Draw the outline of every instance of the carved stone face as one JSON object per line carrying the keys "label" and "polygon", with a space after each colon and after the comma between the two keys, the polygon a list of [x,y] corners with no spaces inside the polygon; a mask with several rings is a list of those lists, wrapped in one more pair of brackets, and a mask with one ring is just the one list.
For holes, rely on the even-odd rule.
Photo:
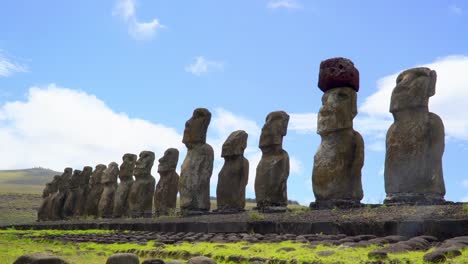
{"label": "carved stone face", "polygon": [[100,164],[96,165],[95,169],[92,174],[89,181],[90,185],[94,185],[99,184],[101,183],[102,175],[104,171],[107,167],[107,166],[103,164]]}
{"label": "carved stone face", "polygon": [[129,153],[125,154],[124,154],[122,158],[123,161],[121,165],[120,166],[120,172],[119,176],[121,180],[128,179],[132,177],[133,175],[136,162],[137,158],[137,155]]}
{"label": "carved stone face", "polygon": [[111,162],[107,167],[102,175],[102,177],[101,181],[103,184],[106,183],[117,183],[117,179],[119,172],[119,167],[117,163],[115,162]]}
{"label": "carved stone face", "polygon": [[80,170],[75,170],[74,169],[73,174],[71,177],[71,181],[70,183],[72,188],[75,188],[79,186],[81,179],[82,171]]}
{"label": "carved stone face", "polygon": [[318,118],[318,124],[317,128],[318,134],[324,134],[344,129],[353,127],[353,119],[357,113],[357,93],[352,88],[346,87],[339,88],[335,88],[327,91],[322,98],[322,106],[319,111]]}
{"label": "carved stone face", "polygon": [[179,156],[179,151],[174,148],[170,148],[165,151],[163,157],[159,158],[158,172],[173,171],[175,170],[177,165]]}
{"label": "carved stone face", "polygon": [[282,111],[278,111],[272,112],[266,117],[266,122],[262,128],[262,132],[260,137],[259,148],[275,145],[282,145],[283,138],[287,133],[287,128],[289,120],[289,116],[286,112]]}
{"label": "carved stone face", "polygon": [[396,86],[392,93],[390,107],[390,112],[392,113],[407,109],[423,107],[428,107],[429,98],[435,94],[435,88],[437,76],[435,71],[429,69],[429,68],[422,67],[420,68],[415,68],[404,71],[397,77]]}
{"label": "carved stone face", "polygon": [[202,144],[206,143],[206,137],[207,131],[211,118],[211,113],[207,109],[203,108],[198,108],[194,110],[192,117],[185,123],[184,133],[182,142],[189,148],[193,145],[202,143]]}
{"label": "carved stone face", "polygon": [[247,145],[247,141],[248,135],[245,131],[241,130],[239,130],[230,134],[229,136],[224,143],[222,147],[222,152],[221,156],[224,157],[230,156],[243,155],[245,149]]}
{"label": "carved stone face", "polygon": [[155,157],[155,156],[154,152],[148,151],[142,151],[139,156],[139,158],[136,162],[136,165],[134,171],[134,175],[137,177],[144,177],[148,175],[151,175],[151,170],[154,163]]}

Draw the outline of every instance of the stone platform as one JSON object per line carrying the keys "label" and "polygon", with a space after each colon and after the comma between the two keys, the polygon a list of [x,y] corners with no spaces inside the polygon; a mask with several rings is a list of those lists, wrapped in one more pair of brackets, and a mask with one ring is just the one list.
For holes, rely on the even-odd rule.
{"label": "stone platform", "polygon": [[380,237],[392,235],[411,237],[422,235],[428,235],[443,239],[461,236],[468,236],[468,211],[464,209],[463,203],[452,205],[420,206],[399,206],[389,207],[383,206],[375,208],[368,207],[343,210],[338,209],[266,214],[247,212],[229,215],[216,214],[188,217],[162,217],[158,218],[77,220],[46,222],[41,222],[25,225],[5,226],[1,228],[13,227],[19,230],[36,229],[62,229],[66,230],[101,229],[161,232],[224,233],[290,234],[302,235],[307,234],[343,234],[348,236],[367,235],[374,235]]}

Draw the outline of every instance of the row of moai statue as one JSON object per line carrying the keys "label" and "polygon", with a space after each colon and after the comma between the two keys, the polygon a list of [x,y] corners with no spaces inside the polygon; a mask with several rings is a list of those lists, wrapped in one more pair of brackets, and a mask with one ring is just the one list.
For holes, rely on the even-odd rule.
{"label": "row of moai statue", "polygon": [[[197,108],[186,123],[182,142],[187,146],[187,154],[181,168],[180,179],[176,172],[179,153],[177,149],[168,149],[159,161],[158,172],[161,176],[157,186],[151,172],[155,157],[153,152],[143,150],[138,160],[135,154],[125,154],[120,170],[115,162],[106,165],[98,164],[93,172],[90,166],[80,171],[67,168],[61,176],[55,176],[52,182],[47,184],[43,195],[44,201],[39,211],[39,220],[60,219],[77,216],[121,217],[149,217],[154,214],[161,215],[175,210],[178,192],[180,197],[180,209],[183,215],[203,214],[210,211],[210,180],[213,170],[214,153],[212,147],[206,143],[207,130],[211,120],[211,114],[207,109]],[[414,68],[402,72],[398,77],[390,101],[390,109],[395,121],[388,130],[386,140],[385,178],[386,204],[444,204],[445,189],[442,170],[442,157],[444,150],[444,127],[440,118],[428,110],[429,97],[435,94],[436,72],[427,68]],[[363,196],[361,173],[364,162],[364,142],[362,136],[353,129],[353,120],[357,113],[357,93],[359,89],[359,72],[350,60],[343,58],[333,58],[321,62],[318,87],[324,92],[318,117],[317,132],[321,137],[321,143],[315,155],[312,176],[312,183],[315,199],[309,206],[317,209],[338,207],[343,208],[360,207]],[[257,209],[266,212],[283,212],[287,210],[287,181],[289,174],[289,156],[282,146],[283,138],[287,133],[289,115],[283,111],[276,111],[267,115],[259,141],[262,156],[256,170],[255,187]],[[233,213],[243,211],[245,206],[245,191],[249,175],[249,162],[244,156],[248,135],[245,131],[239,130],[230,134],[223,145],[221,154],[225,162],[218,176],[217,196],[217,211],[221,213]]]}

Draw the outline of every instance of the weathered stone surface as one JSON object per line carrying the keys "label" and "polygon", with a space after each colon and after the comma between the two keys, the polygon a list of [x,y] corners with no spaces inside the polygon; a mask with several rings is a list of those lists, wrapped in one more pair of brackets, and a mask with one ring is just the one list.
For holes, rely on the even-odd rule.
{"label": "weathered stone surface", "polygon": [[85,166],[82,171],[80,178],[78,190],[76,194],[74,213],[75,218],[76,217],[80,217],[85,215],[86,197],[88,196],[89,192],[89,183],[90,177],[92,173],[92,167],[88,166]]}
{"label": "weathered stone surface", "polygon": [[282,147],[283,138],[287,133],[287,128],[289,120],[289,115],[283,111],[272,112],[266,117],[266,121],[262,129],[259,146],[262,151],[262,157],[256,169],[255,190],[257,205],[258,209],[268,211],[268,207],[281,207],[286,209],[287,205],[287,181],[289,174],[289,155]]}
{"label": "weathered stone surface", "polygon": [[60,177],[58,183],[58,192],[55,193],[52,199],[53,208],[52,211],[51,220],[57,220],[64,219],[64,206],[68,193],[69,195],[70,185],[70,180],[72,173],[72,168],[65,168],[63,173]]}
{"label": "weathered stone surface", "polygon": [[56,175],[51,182],[47,183],[42,195],[43,200],[38,210],[38,221],[45,221],[51,219],[53,207],[53,203],[52,203],[55,193],[58,192],[58,183],[60,179],[60,175]]}
{"label": "weathered stone surface", "polygon": [[112,255],[107,259],[106,264],[140,264],[139,259],[137,255],[130,253],[118,253]]}
{"label": "weathered stone surface", "polygon": [[105,170],[107,166],[103,164],[98,164],[93,172],[90,177],[89,184],[89,193],[86,200],[86,215],[98,217],[98,207],[101,195],[103,191],[103,186],[101,182],[102,177]]}
{"label": "weathered stone surface", "polygon": [[[353,129],[353,120],[357,113],[357,94],[348,82],[348,87],[334,86],[336,87],[328,86],[329,89],[325,92],[322,98],[322,104],[318,116],[318,121],[317,132],[321,137],[321,143],[314,157],[314,163],[312,175],[312,185],[316,201],[310,205],[315,208],[352,207],[359,206],[363,195],[361,176],[361,171],[364,161],[364,142],[362,137],[358,132]],[[331,78],[329,83],[333,83]],[[346,84],[338,82],[341,85]]]}
{"label": "weathered stone surface", "polygon": [[181,212],[184,214],[199,214],[208,212],[210,208],[210,180],[213,168],[214,154],[212,147],[206,143],[206,134],[211,118],[211,113],[206,109],[202,108],[198,108],[193,111],[193,116],[186,122],[184,131],[183,142],[186,146],[188,150],[181,169],[181,173],[179,181],[180,203]]}
{"label": "weathered stone surface", "polygon": [[403,203],[416,204],[444,203],[445,188],[442,167],[442,157],[445,145],[445,139],[444,126],[440,117],[428,110],[428,99],[435,94],[436,78],[436,72],[426,68],[414,68],[402,72],[398,77],[391,98],[390,111],[393,115],[394,121],[387,133],[386,144],[385,175],[385,188],[387,195],[384,203],[391,204],[399,204]]}
{"label": "weathered stone surface", "polygon": [[137,155],[129,153],[125,153],[122,158],[123,162],[120,166],[119,176],[120,182],[118,185],[115,196],[113,213],[113,217],[117,218],[125,216],[125,217],[130,216],[129,211],[129,207],[128,196],[132,185],[134,181],[133,176],[135,166],[137,158]]}
{"label": "weathered stone surface", "polygon": [[165,262],[161,259],[147,259],[143,261],[142,264],[164,264],[167,262]]}
{"label": "weathered stone surface", "polygon": [[21,256],[12,263],[14,264],[68,264],[68,262],[60,258],[40,253],[36,254],[23,255]]}
{"label": "weathered stone surface", "polygon": [[64,216],[66,219],[71,218],[74,214],[75,209],[78,196],[79,190],[80,179],[82,172],[81,170],[74,170],[72,175],[70,179],[69,190],[68,194],[65,201],[63,210],[64,212]]}
{"label": "weathered stone surface", "polygon": [[244,156],[244,151],[247,145],[248,134],[241,129],[230,134],[222,146],[222,151],[221,156],[226,160],[218,176],[217,191],[217,211],[222,212],[236,212],[244,210],[245,204],[245,190],[248,182],[249,166],[249,162]]}
{"label": "weathered stone surface", "polygon": [[179,157],[179,151],[174,148],[170,148],[165,151],[164,156],[159,159],[158,172],[160,175],[160,179],[156,187],[154,196],[154,200],[155,214],[159,216],[160,215],[166,215],[175,212],[176,206],[177,197],[179,180],[179,176],[176,171],[176,169]]}
{"label": "weathered stone surface", "polygon": [[148,151],[142,151],[139,156],[139,158],[136,162],[134,172],[135,180],[131,187],[128,198],[129,202],[129,208],[131,217],[152,217],[153,197],[155,189],[155,178],[151,174],[151,170],[154,163],[155,157],[154,152]]}
{"label": "weathered stone surface", "polygon": [[190,264],[217,264],[215,263],[217,262],[212,259],[204,256],[198,256],[190,259],[189,260],[187,263]]}
{"label": "weathered stone surface", "polygon": [[331,89],[339,87],[349,87],[356,91],[359,91],[359,71],[355,68],[353,63],[351,60],[344,58],[332,58],[321,62],[320,67],[318,86],[323,92],[325,92]]}
{"label": "weathered stone surface", "polygon": [[119,173],[119,165],[115,162],[110,162],[103,174],[101,179],[101,183],[103,187],[103,192],[102,192],[98,206],[98,216],[104,218],[108,218],[112,217],[113,211],[115,193],[117,188],[117,180]]}
{"label": "weathered stone surface", "polygon": [[434,251],[424,255],[423,259],[425,262],[436,263],[442,263],[446,261],[446,257],[442,252],[438,251]]}

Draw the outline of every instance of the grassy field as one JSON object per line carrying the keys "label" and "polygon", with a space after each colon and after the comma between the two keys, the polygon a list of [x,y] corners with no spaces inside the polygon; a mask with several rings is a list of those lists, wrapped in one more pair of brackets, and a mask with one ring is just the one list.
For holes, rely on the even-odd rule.
{"label": "grassy field", "polygon": [[[109,255],[118,252],[134,252],[140,256],[141,260],[152,257],[154,258],[187,260],[190,256],[197,255],[212,256],[219,264],[238,263],[248,263],[247,259],[255,257],[279,261],[284,260],[288,261],[295,260],[299,263],[307,262],[320,263],[340,263],[344,264],[353,263],[372,263],[366,254],[380,247],[372,246],[361,248],[352,248],[341,246],[312,246],[305,244],[292,242],[270,243],[257,243],[253,244],[245,242],[233,243],[185,243],[178,245],[158,245],[153,242],[143,245],[132,243],[119,244],[65,243],[35,239],[34,236],[49,234],[57,235],[95,233],[107,233],[112,231],[95,230],[77,231],[54,231],[50,230],[30,231],[2,230],[0,234],[0,264],[12,263],[19,255],[42,252],[61,257],[71,263],[79,263],[100,264],[104,263]],[[380,263],[422,263],[424,252],[415,251],[401,254],[390,254],[387,262],[377,262]],[[464,250],[462,256],[449,260],[445,263],[468,263],[468,250]],[[334,252],[329,256],[321,256],[324,252]],[[33,238],[20,238],[25,234]]]}

